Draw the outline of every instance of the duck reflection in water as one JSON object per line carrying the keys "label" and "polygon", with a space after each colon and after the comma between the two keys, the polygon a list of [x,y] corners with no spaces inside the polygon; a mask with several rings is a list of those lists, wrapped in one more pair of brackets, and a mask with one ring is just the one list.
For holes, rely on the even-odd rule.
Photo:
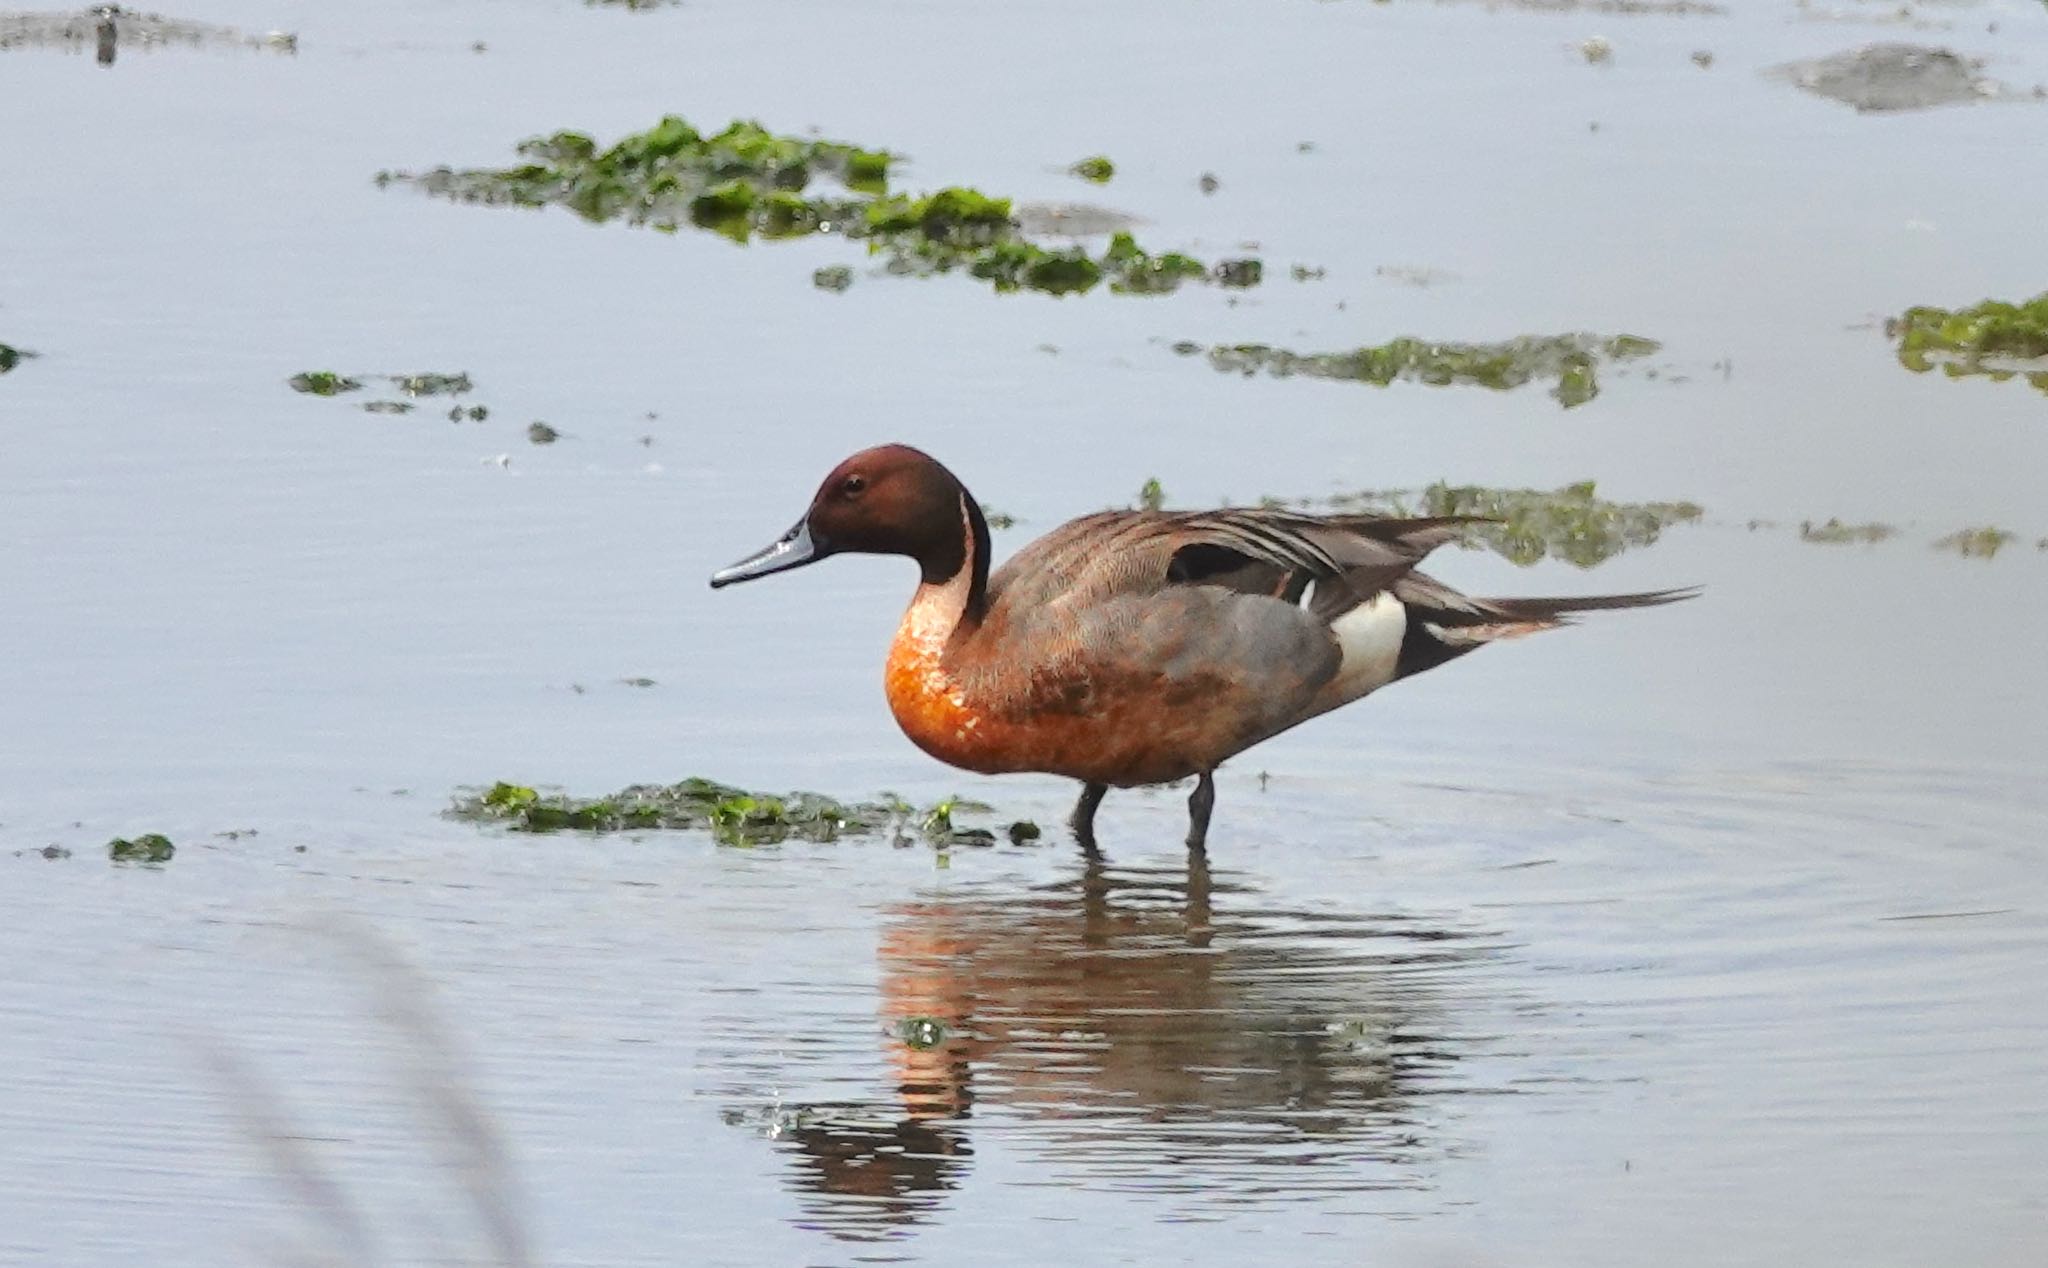
{"label": "duck reflection in water", "polygon": [[1400,916],[1361,916],[1264,907],[1250,884],[1213,877],[1199,853],[1182,869],[1111,868],[1091,854],[1073,878],[1021,894],[989,884],[904,904],[888,913],[880,945],[883,1039],[897,1091],[890,1103],[778,1108],[770,1132],[795,1152],[792,1180],[816,1225],[852,1239],[891,1236],[931,1214],[971,1167],[970,1129],[1050,1163],[1062,1181],[1121,1191],[1241,1203],[1429,1186],[1432,1164],[1448,1151],[1434,1094],[1465,1091],[1454,1064],[1479,1042],[1456,1019],[1486,975],[1473,970],[1501,953],[1497,939]]}

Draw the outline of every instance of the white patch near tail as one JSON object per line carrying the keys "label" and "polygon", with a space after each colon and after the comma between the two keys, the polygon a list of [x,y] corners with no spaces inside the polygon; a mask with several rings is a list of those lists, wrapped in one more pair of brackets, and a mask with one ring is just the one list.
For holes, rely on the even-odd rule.
{"label": "white patch near tail", "polygon": [[1520,637],[1561,627],[1565,622],[1556,620],[1528,620],[1454,627],[1446,627],[1431,623],[1425,625],[1426,632],[1450,647],[1473,646]]}
{"label": "white patch near tail", "polygon": [[1354,700],[1392,682],[1407,629],[1407,607],[1388,592],[1381,592],[1366,602],[1348,610],[1329,625],[1338,641],[1342,657],[1334,686],[1344,701]]}

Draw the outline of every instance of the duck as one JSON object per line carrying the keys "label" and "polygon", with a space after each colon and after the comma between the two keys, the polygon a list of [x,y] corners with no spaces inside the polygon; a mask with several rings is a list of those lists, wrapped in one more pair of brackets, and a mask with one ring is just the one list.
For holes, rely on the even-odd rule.
{"label": "duck", "polygon": [[1659,606],[1695,596],[1697,588],[1552,598],[1472,598],[1416,569],[1431,550],[1461,537],[1483,517],[1305,513],[1273,508],[1102,511],[1073,519],[1032,542],[992,570],[991,533],[979,503],[957,476],[927,452],[887,443],[851,455],[827,475],[801,518],[770,545],[712,574],[714,589],[804,567],[839,554],[901,555],[917,563],[920,579],[888,650],[883,681],[893,718],[914,745],[943,763],[981,774],[1045,772],[1081,782],[1069,824],[1084,850],[1095,850],[1094,817],[1108,790],[1196,780],[1188,801],[1188,849],[1205,851],[1215,800],[1214,773],[1225,761],[1280,733],[1491,644],[1567,625],[1578,613]]}

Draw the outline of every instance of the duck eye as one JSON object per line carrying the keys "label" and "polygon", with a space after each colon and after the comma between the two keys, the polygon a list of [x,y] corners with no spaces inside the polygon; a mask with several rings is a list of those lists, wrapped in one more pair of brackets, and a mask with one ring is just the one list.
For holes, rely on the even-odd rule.
{"label": "duck eye", "polygon": [[853,474],[846,477],[842,483],[841,490],[846,497],[857,497],[866,489],[867,483],[865,477],[859,474]]}

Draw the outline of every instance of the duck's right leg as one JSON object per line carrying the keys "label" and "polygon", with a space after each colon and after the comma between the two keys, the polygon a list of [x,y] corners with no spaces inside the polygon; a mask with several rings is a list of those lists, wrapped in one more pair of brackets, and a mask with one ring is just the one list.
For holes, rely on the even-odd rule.
{"label": "duck's right leg", "polygon": [[1085,851],[1093,852],[1096,848],[1093,824],[1096,812],[1109,788],[1103,783],[1085,782],[1080,796],[1069,819],[1069,824]]}
{"label": "duck's right leg", "polygon": [[1189,831],[1186,842],[1187,846],[1192,853],[1199,854],[1204,851],[1215,800],[1215,791],[1212,772],[1202,771],[1196,786],[1189,799]]}

